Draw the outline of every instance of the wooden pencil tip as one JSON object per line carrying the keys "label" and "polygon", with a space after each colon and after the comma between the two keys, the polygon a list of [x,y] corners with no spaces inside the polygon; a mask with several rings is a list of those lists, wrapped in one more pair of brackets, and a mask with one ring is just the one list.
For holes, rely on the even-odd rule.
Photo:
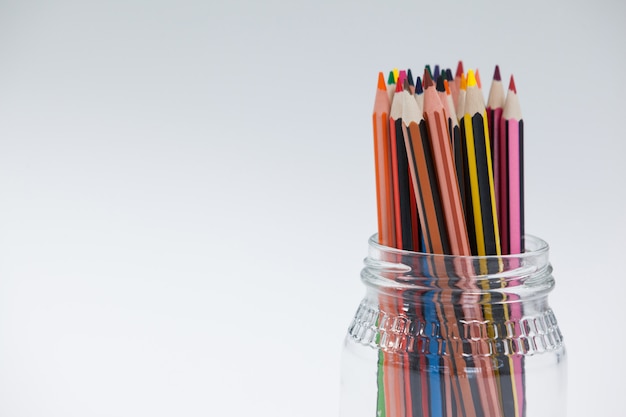
{"label": "wooden pencil tip", "polygon": [[445,92],[444,78],[441,76],[440,75],[437,79],[436,86],[436,90],[439,92]]}
{"label": "wooden pencil tip", "polygon": [[423,92],[423,86],[422,81],[420,76],[416,77],[415,89],[415,93],[418,94],[422,94]]}
{"label": "wooden pencil tip", "polygon": [[470,69],[467,74],[466,86],[469,88],[469,87],[473,87],[477,86],[477,82],[474,71]]}
{"label": "wooden pencil tip", "polygon": [[409,83],[410,86],[414,86],[413,76],[411,70],[412,69],[407,69],[407,79]]}
{"label": "wooden pencil tip", "polygon": [[475,73],[476,85],[479,87],[477,88],[482,88],[481,86],[481,82],[479,70],[477,69],[476,69]]}
{"label": "wooden pencil tip", "polygon": [[444,80],[444,85],[446,93],[446,94],[450,95],[451,94],[451,90],[450,89],[448,80]]}
{"label": "wooden pencil tip", "polygon": [[400,70],[398,74],[397,82],[402,83],[403,83],[407,76],[407,72],[404,70]]}
{"label": "wooden pencil tip", "polygon": [[462,76],[460,75],[464,74],[463,62],[460,59],[457,66],[456,75],[457,77]]}
{"label": "wooden pencil tip", "polygon": [[404,79],[403,83],[403,87],[405,91],[409,91],[410,93],[410,83],[408,77]]}
{"label": "wooden pencil tip", "polygon": [[[426,65],[425,67],[425,71],[427,71],[431,78],[432,80],[432,74],[433,76],[432,71],[430,65]],[[425,77],[424,80],[425,82]],[[426,88],[426,85],[425,86]]]}
{"label": "wooden pencil tip", "polygon": [[466,90],[467,86],[467,79],[465,75],[466,74],[461,74],[461,78],[460,87],[461,90]]}
{"label": "wooden pencil tip", "polygon": [[399,75],[399,73],[398,68],[394,68],[393,71],[394,78],[394,82],[396,82],[397,83]]}
{"label": "wooden pencil tip", "polygon": [[428,71],[429,68],[427,67],[424,72],[423,85],[424,89],[428,88],[434,84],[433,80],[431,76],[430,71]]}
{"label": "wooden pencil tip", "polygon": [[439,78],[440,74],[440,66],[436,64],[434,67],[433,78],[433,80],[437,80]]}
{"label": "wooden pencil tip", "polygon": [[511,74],[509,86],[509,90],[512,91],[516,94],[517,94],[516,87],[514,80],[513,74],[512,76]]}
{"label": "wooden pencil tip", "polygon": [[494,75],[493,77],[495,81],[501,81],[501,77],[500,70],[498,65],[496,65],[495,68]]}
{"label": "wooden pencil tip", "polygon": [[454,78],[452,72],[450,68],[449,67],[446,71],[446,79],[449,81],[454,81]]}
{"label": "wooden pencil tip", "polygon": [[382,71],[378,73],[378,89],[385,90],[386,88],[386,84],[384,75]]}

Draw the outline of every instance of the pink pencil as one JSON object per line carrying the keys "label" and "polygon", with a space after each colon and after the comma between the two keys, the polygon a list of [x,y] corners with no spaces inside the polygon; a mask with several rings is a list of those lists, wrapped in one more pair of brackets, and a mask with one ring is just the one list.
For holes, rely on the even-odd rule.
{"label": "pink pencil", "polygon": [[499,153],[505,157],[505,167],[502,166],[500,179],[506,181],[506,195],[502,202],[504,218],[502,222],[502,234],[507,236],[502,240],[502,254],[516,254],[524,251],[524,213],[523,209],[524,201],[523,178],[523,123],[521,110],[513,76],[511,76],[509,87],[503,111],[501,125],[501,132],[503,139],[504,149]]}
{"label": "pink pencil", "polygon": [[[501,241],[503,254],[516,254],[524,252],[524,229],[523,145],[523,123],[521,111],[513,76],[511,77],[501,121],[501,131],[503,148],[500,153],[505,155],[503,166],[503,179],[506,191],[506,198],[502,200],[502,209],[503,217],[501,232],[502,236]],[[516,403],[516,416],[525,416],[524,362],[522,355],[512,355],[513,367],[511,374],[515,376]],[[520,303],[512,302],[510,306],[510,318],[513,323],[519,323],[524,315]]]}

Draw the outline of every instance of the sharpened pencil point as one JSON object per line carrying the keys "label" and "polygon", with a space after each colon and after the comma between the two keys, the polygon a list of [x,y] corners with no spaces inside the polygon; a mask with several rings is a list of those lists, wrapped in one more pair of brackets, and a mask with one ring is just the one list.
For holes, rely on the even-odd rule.
{"label": "sharpened pencil point", "polygon": [[404,70],[400,70],[398,74],[397,82],[402,84],[406,78],[407,76],[407,72]]}
{"label": "sharpened pencil point", "polygon": [[463,63],[460,59],[457,66],[456,75],[458,77],[459,77],[464,74],[464,70]]}
{"label": "sharpened pencil point", "polygon": [[469,71],[468,69],[466,84],[467,88],[471,87],[475,87],[477,86],[477,82],[474,71],[470,69]]}
{"label": "sharpened pencil point", "polygon": [[394,82],[396,82],[397,84],[399,76],[399,72],[397,68],[394,68],[393,70]]}
{"label": "sharpened pencil point", "polygon": [[466,90],[467,86],[467,79],[465,75],[466,74],[461,74],[461,78],[460,87],[461,90]]}
{"label": "sharpened pencil point", "polygon": [[416,79],[415,88],[415,93],[418,94],[422,94],[423,92],[423,86],[422,82],[421,77],[418,76]]}
{"label": "sharpened pencil point", "polygon": [[434,67],[433,78],[433,80],[437,80],[439,78],[440,74],[440,66],[436,64]]}
{"label": "sharpened pencil point", "polygon": [[424,85],[424,89],[426,89],[433,85],[434,83],[430,73],[430,71],[428,71],[428,67],[427,67],[424,72],[424,79],[423,83]]}
{"label": "sharpened pencil point", "polygon": [[[425,71],[427,71],[431,78],[432,81],[432,71],[430,65],[426,65],[425,67]],[[425,78],[424,76],[424,80],[425,82]],[[426,85],[425,86],[426,88]]]}
{"label": "sharpened pencil point", "polygon": [[446,79],[451,82],[452,81],[454,81],[454,77],[450,68],[449,67],[446,71]]}
{"label": "sharpened pencil point", "polygon": [[495,68],[493,79],[496,81],[501,81],[501,77],[500,70],[498,65],[496,65]]}
{"label": "sharpened pencil point", "polygon": [[378,89],[385,90],[386,90],[386,85],[385,78],[383,72],[379,72],[378,79]]}
{"label": "sharpened pencil point", "polygon": [[396,81],[396,92],[400,92],[403,90],[403,86],[404,82],[406,79],[406,71],[402,70],[403,71],[399,71],[398,77]]}
{"label": "sharpened pencil point", "polygon": [[404,79],[403,83],[403,87],[405,91],[410,91],[410,84],[408,78],[408,77]]}
{"label": "sharpened pencil point", "polygon": [[477,85],[479,89],[483,87],[481,87],[481,82],[479,70],[477,68],[475,72],[476,85]]}
{"label": "sharpened pencil point", "polygon": [[441,76],[440,75],[437,79],[436,86],[436,90],[439,92],[445,92],[444,78]]}
{"label": "sharpened pencil point", "polygon": [[448,80],[444,80],[444,85],[446,93],[447,94],[451,94],[451,90],[450,89]]}
{"label": "sharpened pencil point", "polygon": [[412,74],[411,69],[407,69],[407,78],[410,86],[414,86],[414,82]]}
{"label": "sharpened pencil point", "polygon": [[513,74],[512,76],[511,74],[509,86],[509,90],[513,91],[516,95],[517,94],[516,87],[514,80]]}

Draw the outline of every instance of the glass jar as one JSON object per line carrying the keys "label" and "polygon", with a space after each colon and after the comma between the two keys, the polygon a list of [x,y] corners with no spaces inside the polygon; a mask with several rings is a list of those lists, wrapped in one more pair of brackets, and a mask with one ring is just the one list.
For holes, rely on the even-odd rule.
{"label": "glass jar", "polygon": [[548,295],[554,286],[547,242],[532,236],[525,236],[526,252],[516,255],[478,257],[437,255],[405,251],[379,245],[375,235],[369,240],[369,251],[361,277],[366,287],[366,293],[348,330],[343,349],[341,379],[341,417],[557,417],[566,415],[566,357],[563,339],[554,314],[548,303]]}

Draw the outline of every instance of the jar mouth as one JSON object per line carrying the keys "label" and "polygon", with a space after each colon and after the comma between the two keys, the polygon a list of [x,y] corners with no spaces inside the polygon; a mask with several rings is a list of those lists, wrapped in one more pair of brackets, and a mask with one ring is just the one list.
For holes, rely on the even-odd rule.
{"label": "jar mouth", "polygon": [[550,290],[554,284],[548,257],[549,247],[546,241],[533,235],[525,235],[525,251],[519,254],[476,256],[463,256],[425,253],[403,250],[378,244],[376,233],[369,240],[369,251],[361,276],[365,284],[370,287],[402,289],[447,290],[474,291],[478,292],[508,290],[515,287],[534,288],[535,291],[543,289]]}
{"label": "jar mouth", "polygon": [[532,235],[524,235],[525,251],[518,254],[496,255],[470,256],[435,254],[399,249],[383,245],[378,242],[378,234],[373,234],[368,241],[370,248],[375,248],[376,250],[391,254],[396,254],[405,257],[421,257],[433,259],[456,259],[479,260],[515,259],[534,258],[549,254],[549,246],[547,242],[540,238]]}

